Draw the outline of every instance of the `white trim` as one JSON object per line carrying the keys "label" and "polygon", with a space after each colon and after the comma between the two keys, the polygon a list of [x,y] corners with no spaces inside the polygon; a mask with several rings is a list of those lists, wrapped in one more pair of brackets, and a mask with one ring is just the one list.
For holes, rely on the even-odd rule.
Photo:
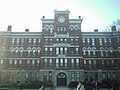
{"label": "white trim", "polygon": [[[74,58],[72,59],[79,58],[79,59],[82,58],[84,57],[72,57],[74,56],[66,57],[66,56],[62,58]],[[40,58],[60,58],[58,56],[54,57],[52,57],[48,56],[50,57],[46,56],[47,57],[44,56]]]}

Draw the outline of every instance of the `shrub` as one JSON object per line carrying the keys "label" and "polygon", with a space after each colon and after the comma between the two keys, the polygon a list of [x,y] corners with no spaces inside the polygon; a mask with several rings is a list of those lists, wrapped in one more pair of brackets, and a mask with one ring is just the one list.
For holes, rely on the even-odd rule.
{"label": "shrub", "polygon": [[38,81],[33,81],[29,82],[26,82],[20,85],[21,90],[22,88],[29,89],[38,89],[43,85],[45,87],[53,87],[53,83],[51,82]]}
{"label": "shrub", "polygon": [[20,88],[33,89],[38,89],[42,86],[42,82],[38,81],[32,81],[30,82],[26,82],[20,85]]}

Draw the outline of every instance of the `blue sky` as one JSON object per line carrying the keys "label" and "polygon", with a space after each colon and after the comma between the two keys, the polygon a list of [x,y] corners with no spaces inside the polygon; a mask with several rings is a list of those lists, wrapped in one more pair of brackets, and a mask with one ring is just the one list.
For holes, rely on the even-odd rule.
{"label": "blue sky", "polygon": [[40,19],[44,14],[46,17],[47,18],[54,18],[54,12],[53,14],[54,9],[60,10],[64,10],[69,9],[70,11],[70,18],[78,18],[78,16],[81,16],[83,19],[82,27],[82,31],[93,31],[93,29],[104,29],[111,24],[112,24],[113,21],[117,19],[120,19],[120,4],[119,6],[120,0],[0,0],[0,31],[6,31],[8,25],[12,25],[12,31],[25,31],[26,28],[30,29],[30,31],[34,31],[37,32],[41,31],[41,27],[42,23]]}

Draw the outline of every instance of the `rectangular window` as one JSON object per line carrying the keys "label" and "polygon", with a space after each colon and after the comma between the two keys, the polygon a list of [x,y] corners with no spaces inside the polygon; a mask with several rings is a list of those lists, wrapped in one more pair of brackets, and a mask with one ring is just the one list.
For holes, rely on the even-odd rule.
{"label": "rectangular window", "polygon": [[17,64],[17,60],[14,60],[14,64],[16,65]]}
{"label": "rectangular window", "polygon": [[80,78],[80,73],[79,72],[75,73],[77,74],[77,79],[79,82]]}
{"label": "rectangular window", "polygon": [[76,54],[79,54],[79,49],[80,48],[76,47]]}
{"label": "rectangular window", "polygon": [[71,59],[71,67],[74,67],[74,59]]}
{"label": "rectangular window", "polygon": [[50,51],[50,54],[52,54],[53,50],[52,46],[50,49],[49,47]]}
{"label": "rectangular window", "polygon": [[109,40],[109,45],[112,45],[112,42],[110,37]]}
{"label": "rectangular window", "polygon": [[12,60],[10,60],[9,64],[11,65],[12,64]]}
{"label": "rectangular window", "polygon": [[79,39],[77,38],[75,38],[75,43],[78,44],[79,43]]}
{"label": "rectangular window", "polygon": [[15,43],[15,38],[12,38],[12,45],[16,44]]}
{"label": "rectangular window", "polygon": [[85,45],[85,38],[82,38],[83,45]]}
{"label": "rectangular window", "polygon": [[35,60],[32,60],[32,64],[34,65],[35,64]]}
{"label": "rectangular window", "polygon": [[3,59],[1,59],[0,62],[0,64],[3,64]]}
{"label": "rectangular window", "polygon": [[19,45],[19,38],[17,38],[17,45]]}
{"label": "rectangular window", "polygon": [[92,38],[92,45],[95,45],[95,40],[96,39]]}
{"label": "rectangular window", "polygon": [[64,50],[65,54],[69,53],[68,52],[67,47],[65,47]]}
{"label": "rectangular window", "polygon": [[21,38],[21,44],[24,44],[24,38]]}
{"label": "rectangular window", "polygon": [[53,39],[50,39],[50,44],[54,43],[53,42]]}
{"label": "rectangular window", "polygon": [[41,39],[39,37],[38,40],[38,44],[40,44]]}
{"label": "rectangular window", "polygon": [[56,59],[56,68],[60,67],[59,66],[59,59]]}
{"label": "rectangular window", "polygon": [[85,59],[84,61],[84,65],[87,64]]}
{"label": "rectangular window", "polygon": [[60,30],[60,34],[64,33],[63,32],[63,27],[61,25]]}
{"label": "rectangular window", "polygon": [[67,43],[67,39],[65,37],[64,42],[65,43]]}
{"label": "rectangular window", "polygon": [[107,45],[107,40],[108,39],[104,38],[104,44]]}
{"label": "rectangular window", "polygon": [[89,65],[89,69],[91,69],[91,60],[88,61]]}
{"label": "rectangular window", "polygon": [[27,60],[27,64],[30,64],[30,60]]}
{"label": "rectangular window", "polygon": [[60,50],[60,54],[63,54],[63,47],[61,47]]}
{"label": "rectangular window", "polygon": [[45,39],[45,44],[48,44],[48,39]]}
{"label": "rectangular window", "polygon": [[7,39],[5,37],[4,40],[3,44],[6,45],[6,43]]}
{"label": "rectangular window", "polygon": [[65,67],[67,67],[67,59],[64,59],[65,63]]}
{"label": "rectangular window", "polygon": [[44,67],[47,67],[47,59],[44,59]]}
{"label": "rectangular window", "polygon": [[64,26],[63,33],[66,34],[67,32],[66,26]]}
{"label": "rectangular window", "polygon": [[72,37],[70,40],[71,43],[74,43],[74,39]]}
{"label": "rectangular window", "polygon": [[49,59],[49,67],[52,67],[52,59]]}
{"label": "rectangular window", "polygon": [[28,43],[31,44],[32,40],[30,37]]}
{"label": "rectangular window", "polygon": [[58,25],[57,30],[57,34],[59,34],[60,28]]}
{"label": "rectangular window", "polygon": [[103,50],[101,50],[101,56],[103,56]]}
{"label": "rectangular window", "polygon": [[59,43],[59,39],[57,37],[56,42],[57,43]]}
{"label": "rectangular window", "polygon": [[44,53],[47,54],[48,52],[48,48],[46,46],[44,49]]}
{"label": "rectangular window", "polygon": [[90,44],[90,38],[87,38],[87,42],[89,46]]}
{"label": "rectangular window", "polygon": [[61,37],[60,42],[61,43],[63,43],[63,39]]}
{"label": "rectangular window", "polygon": [[102,65],[104,65],[104,60],[102,60]]}
{"label": "rectangular window", "polygon": [[58,56],[59,52],[59,48],[56,48],[56,53]]}
{"label": "rectangular window", "polygon": [[98,39],[100,40],[100,45],[102,45],[102,38]]}
{"label": "rectangular window", "polygon": [[75,79],[75,73],[74,72],[70,73],[73,75],[71,77],[73,82]]}
{"label": "rectangular window", "polygon": [[60,59],[60,66],[62,69],[63,65],[63,59]]}
{"label": "rectangular window", "polygon": [[93,60],[94,66],[96,69],[96,60]]}
{"label": "rectangular window", "polygon": [[22,60],[19,60],[19,64],[21,65],[22,64]]}
{"label": "rectangular window", "polygon": [[71,54],[74,54],[74,47],[71,47]]}
{"label": "rectangular window", "polygon": [[76,67],[79,67],[79,59],[76,59]]}
{"label": "rectangular window", "polygon": [[35,37],[33,41],[34,45],[36,44],[36,39]]}
{"label": "rectangular window", "polygon": [[40,65],[40,61],[38,59],[37,61],[37,67],[41,66]]}

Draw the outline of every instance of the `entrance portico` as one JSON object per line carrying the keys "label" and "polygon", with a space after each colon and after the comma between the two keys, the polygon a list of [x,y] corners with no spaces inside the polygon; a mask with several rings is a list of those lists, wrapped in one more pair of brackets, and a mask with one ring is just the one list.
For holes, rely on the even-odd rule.
{"label": "entrance portico", "polygon": [[67,75],[63,72],[61,72],[57,74],[57,86],[66,86],[67,84]]}

